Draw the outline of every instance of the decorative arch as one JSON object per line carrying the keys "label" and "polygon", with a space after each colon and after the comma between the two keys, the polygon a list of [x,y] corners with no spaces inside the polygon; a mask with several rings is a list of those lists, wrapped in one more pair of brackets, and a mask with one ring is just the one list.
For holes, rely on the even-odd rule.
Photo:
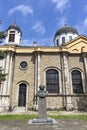
{"label": "decorative arch", "polygon": [[24,83],[29,86],[29,83],[27,81],[23,80],[21,81],[20,81],[16,84],[18,85],[22,83]]}

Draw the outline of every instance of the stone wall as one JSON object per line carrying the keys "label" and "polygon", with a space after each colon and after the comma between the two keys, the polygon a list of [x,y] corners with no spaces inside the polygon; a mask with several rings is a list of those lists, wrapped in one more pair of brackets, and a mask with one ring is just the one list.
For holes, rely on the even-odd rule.
{"label": "stone wall", "polygon": [[72,97],[72,101],[73,109],[82,110],[87,111],[87,95],[82,95],[84,94],[80,95],[77,95]]}
{"label": "stone wall", "polygon": [[[15,59],[14,79],[13,83],[12,100],[13,105],[19,106],[18,105],[19,84],[23,82],[27,84],[27,98],[26,105],[28,108],[32,108],[34,104],[34,92],[35,86],[34,82],[35,78],[34,76],[35,72],[35,64],[34,54],[32,53],[30,54],[16,54]],[[47,108],[50,109],[59,109],[64,107],[63,104],[64,106],[63,96],[60,95],[61,94],[63,94],[62,85],[62,77],[63,75],[61,73],[61,64],[60,53],[49,53],[45,52],[40,54],[40,67],[39,65],[40,73],[40,84],[42,84],[46,85],[45,71],[48,69],[52,69],[50,68],[57,69],[59,72],[59,86],[61,91],[60,91],[59,95],[52,94],[47,97]],[[74,95],[73,96],[72,90],[72,85],[70,77],[71,73],[71,70],[74,68],[78,68],[82,70],[84,73],[83,61],[81,57],[81,55],[68,55],[68,59],[69,75],[69,84],[68,93],[72,95],[70,99],[73,107],[76,109],[80,108],[78,104],[77,106],[77,103],[79,104],[79,101],[77,102],[77,98],[76,95]],[[27,61],[28,65],[28,68],[25,70],[20,69],[20,63],[23,61]],[[78,98],[78,100],[82,100],[79,98]]]}
{"label": "stone wall", "polygon": [[51,69],[51,68],[59,70],[61,69],[60,56],[58,53],[43,53],[41,56],[40,70],[40,78],[41,76],[40,80],[41,78],[40,82],[44,84],[46,84],[45,79],[45,72],[47,69]]}
{"label": "stone wall", "polygon": [[46,100],[47,100],[47,109],[50,110],[56,110],[64,108],[63,107],[63,98],[60,96],[48,96]]}
{"label": "stone wall", "polygon": [[[26,105],[31,105],[32,107],[34,95],[34,64],[33,55],[31,54],[16,54],[15,59],[15,64],[14,75],[13,86],[12,97],[13,97],[12,99],[13,105],[17,105],[18,107],[18,102],[19,88],[19,84],[21,83],[25,83],[27,86],[27,96]],[[27,69],[24,70],[20,68],[20,64],[22,61],[26,61],[28,64],[28,65]]]}

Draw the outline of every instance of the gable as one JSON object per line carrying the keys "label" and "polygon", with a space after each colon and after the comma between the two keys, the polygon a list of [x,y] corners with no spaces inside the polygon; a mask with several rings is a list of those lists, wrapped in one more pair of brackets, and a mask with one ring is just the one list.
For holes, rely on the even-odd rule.
{"label": "gable", "polygon": [[80,53],[84,51],[87,52],[87,37],[82,36],[78,36],[80,37],[76,38],[65,45],[63,45],[63,49],[64,48],[70,53]]}

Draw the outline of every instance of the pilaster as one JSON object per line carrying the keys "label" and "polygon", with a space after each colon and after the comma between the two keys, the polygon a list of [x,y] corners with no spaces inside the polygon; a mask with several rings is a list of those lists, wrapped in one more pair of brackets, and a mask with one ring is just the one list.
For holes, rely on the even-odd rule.
{"label": "pilaster", "polygon": [[85,52],[83,55],[82,53],[83,61],[84,68],[85,76],[86,81],[85,79],[86,82],[84,83],[86,84],[85,87],[85,91],[87,94],[87,88],[86,90],[87,84],[87,54]]}
{"label": "pilaster", "polygon": [[9,96],[11,87],[12,75],[13,77],[12,72],[13,71],[12,68],[13,70],[12,66],[13,54],[11,52],[10,56],[10,60],[9,63],[10,61],[9,66],[9,71],[8,80],[8,84],[7,87],[8,85],[7,91],[7,93]]}
{"label": "pilaster", "polygon": [[[35,76],[34,74],[35,78],[35,87],[34,91],[35,89],[34,95],[36,96],[37,93],[39,89],[40,83],[40,62],[41,58],[40,60],[41,54],[41,53],[36,51],[35,54]],[[34,103],[37,104],[37,96],[35,99],[36,102]]]}
{"label": "pilaster", "polygon": [[38,80],[38,89],[39,91],[40,81],[40,59],[41,61],[40,56],[40,52],[38,52],[37,59],[37,68]]}
{"label": "pilaster", "polygon": [[63,79],[62,77],[63,81],[63,98],[64,106],[66,109],[67,110],[73,109],[72,108],[71,97],[67,96],[70,94],[69,89],[70,85],[69,87],[69,75],[68,62],[68,53],[67,52],[63,52],[62,55],[62,71],[63,75],[62,73]]}
{"label": "pilaster", "polygon": [[8,90],[7,86],[8,88],[8,82],[9,72],[10,60],[10,53],[8,51],[7,56],[5,59],[4,69],[4,73],[7,74],[6,77],[6,79],[3,83],[3,85],[2,94],[5,95],[7,94],[7,88]]}

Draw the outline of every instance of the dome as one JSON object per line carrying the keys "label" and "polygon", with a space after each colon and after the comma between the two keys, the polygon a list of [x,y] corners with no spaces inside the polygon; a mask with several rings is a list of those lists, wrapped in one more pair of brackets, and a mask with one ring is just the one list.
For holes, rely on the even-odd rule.
{"label": "dome", "polygon": [[20,28],[16,23],[15,21],[14,24],[10,25],[6,31],[11,30],[9,29],[14,29],[20,32],[22,36],[22,32]]}
{"label": "dome", "polygon": [[57,30],[56,34],[55,32],[55,37],[58,35],[60,35],[64,33],[71,33],[78,34],[78,31],[74,28],[70,26],[65,26]]}

